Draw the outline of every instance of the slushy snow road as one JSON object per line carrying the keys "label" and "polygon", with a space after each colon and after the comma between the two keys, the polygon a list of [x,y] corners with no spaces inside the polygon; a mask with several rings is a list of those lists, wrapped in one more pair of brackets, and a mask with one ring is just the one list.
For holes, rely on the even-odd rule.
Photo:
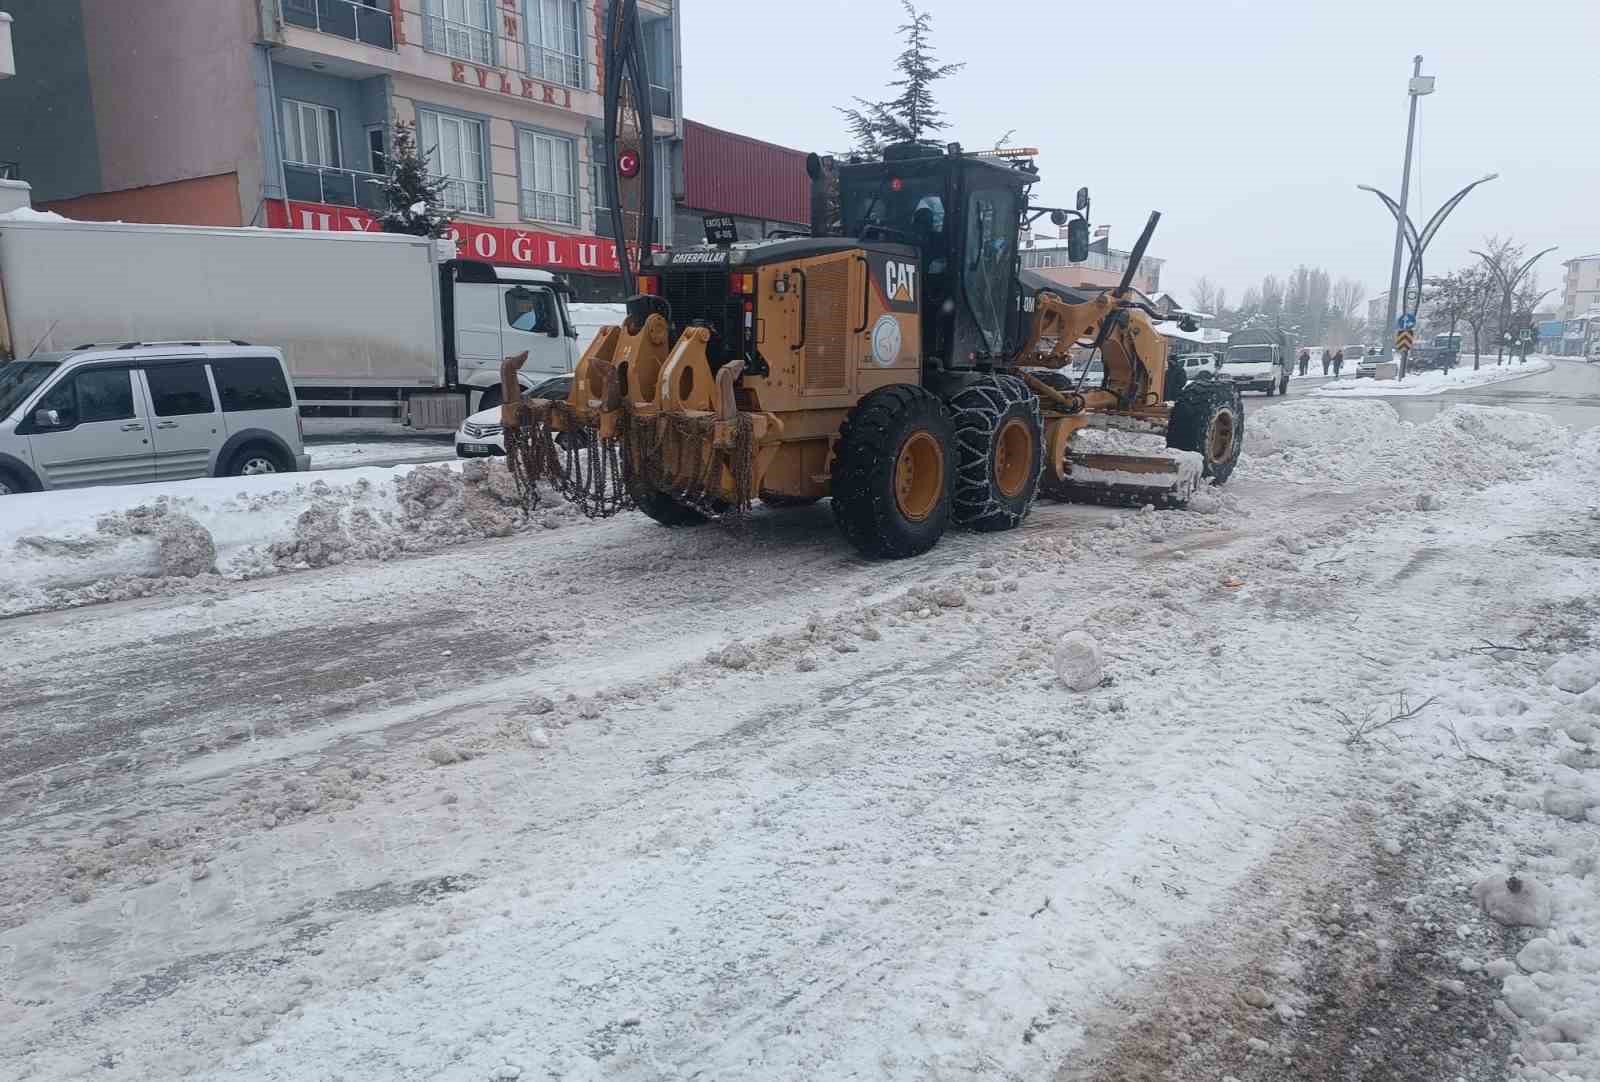
{"label": "slushy snow road", "polygon": [[[448,537],[405,505],[475,497],[486,515],[496,478],[374,482],[282,504],[297,551],[248,564],[254,577],[162,576],[145,596],[6,619],[0,726],[5,875],[0,877],[0,1077],[24,1079],[1071,1079],[1600,1078],[1600,904],[1596,866],[1600,789],[1600,431],[1575,434],[1528,413],[1464,405],[1412,426],[1382,402],[1312,399],[1251,414],[1246,457],[1233,481],[1178,512],[1041,504],[1020,531],[951,535],[927,558],[891,563],[860,561],[834,533],[827,506],[755,513],[740,525],[668,532],[632,514],[600,523],[569,516]],[[390,542],[340,550],[345,562],[296,560],[318,527],[347,534],[355,510],[382,525]],[[1056,676],[1056,644],[1074,630],[1099,646],[1104,680],[1079,693]],[[31,559],[73,560],[72,535],[39,528]]]}

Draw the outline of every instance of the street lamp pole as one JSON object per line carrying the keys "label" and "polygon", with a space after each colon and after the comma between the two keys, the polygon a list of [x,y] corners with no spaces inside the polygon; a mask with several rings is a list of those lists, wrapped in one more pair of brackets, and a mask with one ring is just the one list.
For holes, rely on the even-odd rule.
{"label": "street lamp pole", "polygon": [[1388,302],[1386,334],[1395,334],[1397,308],[1400,301],[1402,254],[1406,239],[1406,216],[1417,110],[1418,98],[1433,91],[1433,77],[1421,77],[1422,55],[1416,55],[1414,59],[1413,75],[1408,85],[1408,93],[1410,101],[1407,139],[1392,261],[1392,267]]}
{"label": "street lamp pole", "polygon": [[1505,344],[1513,293],[1517,285],[1536,261],[1549,252],[1556,250],[1556,246],[1552,246],[1535,254],[1508,276],[1497,260],[1478,250],[1472,250],[1472,254],[1479,256],[1490,268],[1503,290],[1500,325],[1501,334],[1497,352],[1497,367],[1504,358]]}

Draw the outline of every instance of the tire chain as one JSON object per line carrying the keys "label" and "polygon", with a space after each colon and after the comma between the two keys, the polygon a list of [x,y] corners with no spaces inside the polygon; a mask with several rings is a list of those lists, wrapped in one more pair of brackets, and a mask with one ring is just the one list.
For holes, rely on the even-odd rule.
{"label": "tire chain", "polygon": [[606,518],[637,507],[637,494],[653,490],[669,493],[675,500],[712,517],[749,512],[752,503],[754,446],[752,419],[740,412],[731,459],[736,498],[731,506],[719,496],[721,460],[712,448],[713,421],[676,415],[637,417],[625,404],[617,437],[567,441],[563,447],[551,418],[561,419],[561,432],[595,432],[579,424],[569,403],[557,399],[520,402],[521,423],[504,429],[507,464],[526,512],[536,511],[542,503],[537,484],[543,480],[590,518]]}
{"label": "tire chain", "polygon": [[952,397],[946,405],[954,419],[957,465],[953,509],[955,521],[964,525],[1006,511],[995,495],[991,468],[994,439],[1002,417],[1014,404],[1029,403],[1037,432],[1042,432],[1039,399],[1020,378],[1007,375],[995,375],[983,381],[970,385]]}

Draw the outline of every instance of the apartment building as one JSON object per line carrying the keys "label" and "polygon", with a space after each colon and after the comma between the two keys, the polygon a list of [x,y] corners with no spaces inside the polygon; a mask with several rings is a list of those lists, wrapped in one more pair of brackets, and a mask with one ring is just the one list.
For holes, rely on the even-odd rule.
{"label": "apartment building", "polygon": [[[1132,253],[1109,248],[1109,227],[1097,227],[1085,261],[1075,262],[1070,261],[1065,227],[1058,238],[1024,235],[1021,265],[1063,285],[1074,287],[1082,286],[1102,288],[1118,285],[1127,268]],[[1146,255],[1135,273],[1132,285],[1146,294],[1154,294],[1160,290],[1160,276],[1165,260]]]}
{"label": "apartment building", "polygon": [[1558,316],[1564,320],[1570,320],[1588,315],[1593,310],[1600,310],[1600,252],[1565,261],[1563,265],[1564,271],[1562,300]]}
{"label": "apartment building", "polygon": [[[463,256],[570,272],[581,293],[605,293],[617,265],[601,178],[601,43],[607,0],[208,0],[202,15],[192,0],[9,0],[21,52],[53,58],[49,67],[0,84],[0,153],[33,187],[35,203],[75,218],[344,230],[373,228],[395,120],[414,123],[432,172],[443,180]],[[640,0],[658,156],[658,217],[672,222],[672,177],[681,174],[680,32],[672,0]]]}

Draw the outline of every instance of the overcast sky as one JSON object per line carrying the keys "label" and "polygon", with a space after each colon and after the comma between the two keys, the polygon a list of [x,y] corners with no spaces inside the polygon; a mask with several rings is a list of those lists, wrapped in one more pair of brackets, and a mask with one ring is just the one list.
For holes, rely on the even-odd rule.
{"label": "overcast sky", "polygon": [[[918,0],[934,17],[934,44],[941,58],[968,64],[939,88],[951,123],[944,137],[971,147],[990,146],[1010,128],[1013,143],[1041,148],[1036,201],[1068,206],[1080,183],[1092,189],[1094,223],[1111,225],[1113,247],[1130,248],[1151,208],[1163,213],[1151,252],[1167,260],[1161,285],[1183,297],[1201,274],[1223,285],[1235,304],[1246,286],[1303,263],[1362,281],[1369,297],[1387,289],[1394,220],[1359,182],[1399,195],[1411,57],[1420,52],[1438,91],[1420,102],[1411,214],[1419,226],[1447,195],[1487,172],[1501,176],[1467,196],[1430,248],[1429,273],[1456,267],[1487,233],[1513,233],[1531,249],[1560,245],[1542,264],[1541,286],[1559,285],[1559,261],[1600,248],[1600,0],[1140,0],[1132,5],[1010,0]],[[834,105],[886,95],[902,14],[898,0],[682,0],[686,117],[799,149],[845,149],[850,144]]]}

